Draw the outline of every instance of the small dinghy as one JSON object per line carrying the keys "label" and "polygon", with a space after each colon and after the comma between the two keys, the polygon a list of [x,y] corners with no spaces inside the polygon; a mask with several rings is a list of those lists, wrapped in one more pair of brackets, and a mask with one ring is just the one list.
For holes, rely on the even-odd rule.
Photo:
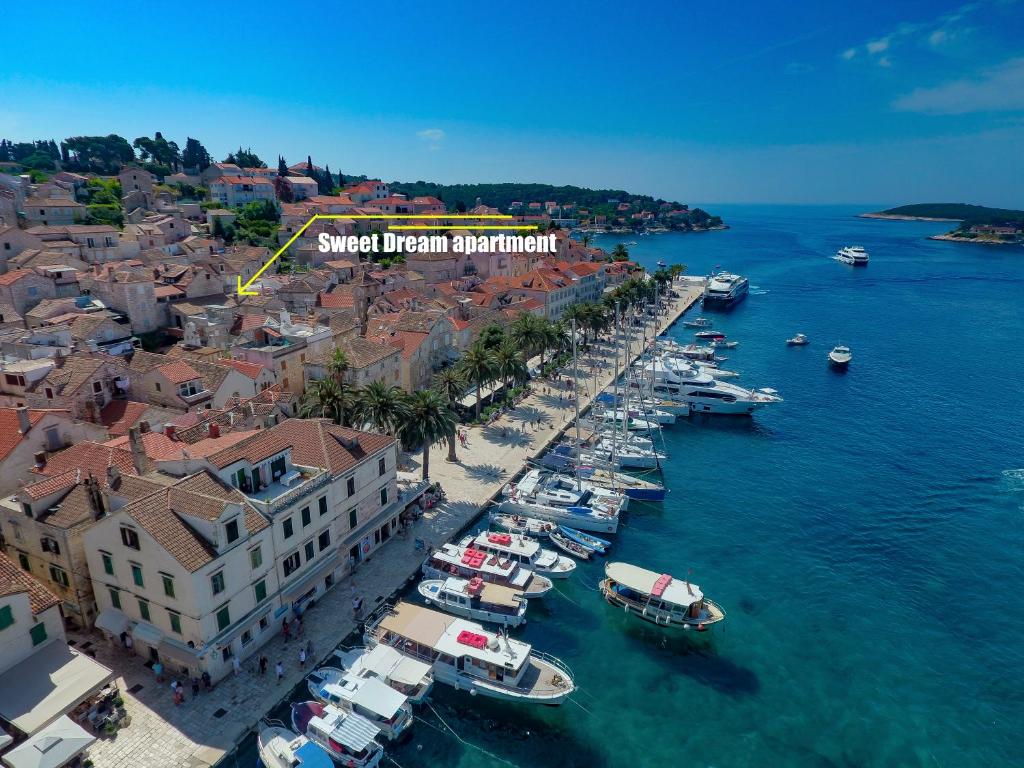
{"label": "small dinghy", "polygon": [[603,555],[605,554],[607,548],[611,546],[611,542],[564,525],[559,527],[559,531],[564,535],[592,552]]}
{"label": "small dinghy", "polygon": [[582,560],[589,560],[591,556],[592,551],[574,541],[564,534],[556,530],[549,532],[549,538],[553,545],[567,554]]}
{"label": "small dinghy", "polygon": [[809,340],[807,336],[803,333],[799,333],[786,341],[787,345],[792,346],[801,346],[809,344]]}

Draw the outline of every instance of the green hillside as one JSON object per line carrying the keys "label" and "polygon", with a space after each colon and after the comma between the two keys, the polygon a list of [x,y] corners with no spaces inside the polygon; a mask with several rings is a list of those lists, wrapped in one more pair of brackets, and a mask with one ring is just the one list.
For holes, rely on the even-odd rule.
{"label": "green hillside", "polygon": [[1019,210],[995,208],[961,203],[926,203],[901,206],[879,212],[884,215],[920,217],[961,220],[966,225],[1016,223],[1024,222],[1024,211]]}

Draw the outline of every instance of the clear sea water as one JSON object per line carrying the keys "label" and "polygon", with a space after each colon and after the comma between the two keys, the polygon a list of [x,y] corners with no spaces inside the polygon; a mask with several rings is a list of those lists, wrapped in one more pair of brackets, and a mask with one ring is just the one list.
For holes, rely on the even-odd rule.
{"label": "clear sea water", "polygon": [[[561,708],[527,708],[481,699],[440,687],[425,717],[439,727],[438,715],[474,747],[419,722],[410,743],[388,752],[401,768],[479,768],[511,763],[517,766],[976,766],[1024,764],[1024,715],[1024,250],[927,241],[950,225],[856,219],[859,208],[714,206],[733,228],[719,233],[600,237],[597,245],[637,239],[631,255],[652,270],[658,258],[686,263],[694,275],[719,265],[750,277],[749,299],[727,315],[714,314],[715,326],[741,342],[723,366],[743,372],[739,383],[777,388],[786,401],[748,421],[696,418],[666,430],[668,500],[662,505],[633,505],[611,556],[692,579],[727,610],[727,621],[706,634],[664,634],[606,605],[595,590],[603,564],[585,564],[549,598],[531,603],[529,624],[519,635],[570,663],[582,693]],[[863,244],[872,254],[868,268],[854,269],[830,259],[840,245]],[[828,370],[825,354],[839,341],[852,347],[855,360],[845,375]],[[798,331],[811,337],[808,348],[787,348],[784,340]],[[670,333],[680,340],[693,338],[680,323]]]}

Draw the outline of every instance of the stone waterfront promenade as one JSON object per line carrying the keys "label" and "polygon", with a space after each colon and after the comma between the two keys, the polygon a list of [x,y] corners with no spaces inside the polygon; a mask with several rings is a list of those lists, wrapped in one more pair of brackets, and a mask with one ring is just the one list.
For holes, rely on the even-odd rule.
{"label": "stone waterfront promenade", "polygon": [[[269,642],[233,676],[229,676],[193,700],[187,680],[185,703],[174,706],[169,678],[160,684],[141,658],[131,657],[94,635],[76,638],[78,644],[87,643],[99,660],[121,674],[120,685],[132,723],[112,737],[99,740],[88,752],[96,768],[199,768],[216,764],[271,710],[358,625],[351,608],[353,594],[361,596],[367,613],[416,574],[424,556],[414,548],[417,537],[436,547],[466,526],[498,491],[570,423],[574,413],[567,386],[536,381],[532,393],[513,411],[487,427],[468,429],[468,448],[458,448],[458,463],[446,463],[446,446],[436,445],[431,452],[430,479],[443,485],[448,500],[425,513],[407,532],[394,537],[304,614],[302,636],[287,643],[280,635]],[[579,360],[577,390],[581,409],[595,396],[595,370],[598,392],[610,383],[615,369],[609,346],[601,344]],[[680,282],[674,289],[681,297],[672,301],[668,312],[657,319],[661,331],[699,300],[701,289]],[[420,487],[419,456],[409,456],[399,475],[401,489],[411,498]],[[299,650],[311,640],[314,650],[304,669],[299,667]],[[254,664],[260,653],[267,656],[271,665],[265,677],[259,674]],[[284,666],[284,678],[278,682],[273,668],[279,660]],[[563,375],[572,376],[571,366]]]}

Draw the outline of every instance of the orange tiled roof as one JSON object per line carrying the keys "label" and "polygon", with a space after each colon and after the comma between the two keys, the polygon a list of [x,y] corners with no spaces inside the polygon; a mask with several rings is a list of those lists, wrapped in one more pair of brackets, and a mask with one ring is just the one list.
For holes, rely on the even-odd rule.
{"label": "orange tiled roof", "polygon": [[21,593],[28,593],[29,603],[31,612],[36,615],[57,604],[61,601],[41,583],[20,568],[0,551],[0,598]]}

